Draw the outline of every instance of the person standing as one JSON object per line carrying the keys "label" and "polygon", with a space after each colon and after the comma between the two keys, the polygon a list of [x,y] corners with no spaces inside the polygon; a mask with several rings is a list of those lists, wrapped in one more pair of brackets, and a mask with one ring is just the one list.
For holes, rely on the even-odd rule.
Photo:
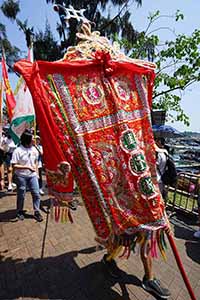
{"label": "person standing", "polygon": [[38,177],[37,172],[37,168],[38,152],[33,145],[33,138],[32,134],[29,130],[25,130],[21,137],[20,141],[20,145],[15,149],[13,153],[11,162],[13,166],[16,180],[17,188],[17,217],[20,221],[24,219],[24,214],[23,209],[24,205],[24,201],[27,187],[28,187],[30,191],[32,196],[34,213],[34,218],[39,222],[43,221],[43,217],[40,213],[40,199]]}
{"label": "person standing", "polygon": [[16,147],[16,146],[10,135],[7,132],[6,135],[2,143],[2,145],[5,151],[5,155],[4,160],[5,167],[7,171],[7,176],[8,184],[7,188],[8,192],[10,192],[16,187],[15,183],[11,182],[13,181],[13,173],[11,161],[13,152]]}
{"label": "person standing", "polygon": [[155,138],[155,142],[156,160],[156,167],[157,179],[160,191],[164,200],[166,197],[166,193],[165,186],[162,180],[162,175],[164,174],[166,166],[168,154],[168,152],[165,147],[165,139],[163,138]]}

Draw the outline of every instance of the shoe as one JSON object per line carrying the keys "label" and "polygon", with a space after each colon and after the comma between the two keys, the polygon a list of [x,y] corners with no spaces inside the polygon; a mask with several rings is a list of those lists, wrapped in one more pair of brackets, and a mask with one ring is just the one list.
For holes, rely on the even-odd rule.
{"label": "shoe", "polygon": [[166,299],[170,297],[171,294],[169,290],[168,289],[163,287],[158,279],[155,278],[151,280],[146,279],[145,275],[142,282],[142,285],[143,289],[149,292],[151,292],[162,299]]}
{"label": "shoe", "polygon": [[75,200],[74,200],[70,202],[69,201],[68,205],[70,209],[75,210],[76,210],[78,206],[78,202]]}
{"label": "shoe", "polygon": [[18,220],[19,220],[23,221],[25,217],[24,216],[24,212],[23,211],[19,211],[17,214],[17,216],[16,216]]}
{"label": "shoe", "polygon": [[38,222],[42,222],[43,220],[43,218],[39,211],[35,211],[34,216],[34,217]]}
{"label": "shoe", "polygon": [[15,183],[12,183],[11,186],[12,186],[12,190],[16,190],[17,186]]}
{"label": "shoe", "polygon": [[40,195],[44,195],[45,194],[43,190],[41,188],[39,191]]}
{"label": "shoe", "polygon": [[199,230],[195,232],[193,236],[195,238],[196,238],[200,239],[200,230]]}
{"label": "shoe", "polygon": [[114,259],[112,259],[108,261],[107,259],[108,255],[106,254],[105,254],[102,259],[102,262],[105,266],[107,270],[107,271],[111,277],[115,278],[119,278],[121,274],[120,275],[120,270],[117,265]]}
{"label": "shoe", "polygon": [[13,185],[9,184],[7,190],[8,192],[12,192],[13,190],[12,186]]}

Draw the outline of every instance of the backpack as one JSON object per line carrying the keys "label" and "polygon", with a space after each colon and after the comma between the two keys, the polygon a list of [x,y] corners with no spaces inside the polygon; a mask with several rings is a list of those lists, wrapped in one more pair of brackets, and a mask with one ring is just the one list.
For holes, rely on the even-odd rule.
{"label": "backpack", "polygon": [[172,157],[166,154],[167,158],[165,169],[163,175],[161,177],[162,181],[165,185],[169,185],[170,186],[175,187],[175,186],[177,182],[177,172],[175,164]]}

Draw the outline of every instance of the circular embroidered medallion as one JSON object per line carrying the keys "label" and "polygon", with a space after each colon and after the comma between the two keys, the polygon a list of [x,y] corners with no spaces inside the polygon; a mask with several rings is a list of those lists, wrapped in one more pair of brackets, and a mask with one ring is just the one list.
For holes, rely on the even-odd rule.
{"label": "circular embroidered medallion", "polygon": [[129,152],[135,150],[137,147],[137,143],[136,138],[132,130],[128,130],[124,132],[123,131],[121,138],[121,145],[123,149]]}
{"label": "circular embroidered medallion", "polygon": [[104,95],[102,90],[99,85],[96,84],[98,83],[89,82],[88,84],[83,87],[82,93],[84,98],[87,102],[88,103],[93,105],[98,104],[100,104],[102,102]]}
{"label": "circular embroidered medallion", "polygon": [[130,98],[130,90],[129,86],[127,82],[119,79],[120,78],[117,78],[114,84],[115,90],[117,94],[117,95],[120,99],[124,101],[128,101]]}
{"label": "circular embroidered medallion", "polygon": [[137,154],[132,155],[129,161],[129,163],[130,169],[133,174],[143,173],[147,168],[147,165],[144,155],[141,153]]}
{"label": "circular embroidered medallion", "polygon": [[143,195],[147,197],[152,197],[150,196],[156,195],[154,186],[152,180],[150,176],[144,176],[139,179],[139,184],[138,182],[139,189]]}

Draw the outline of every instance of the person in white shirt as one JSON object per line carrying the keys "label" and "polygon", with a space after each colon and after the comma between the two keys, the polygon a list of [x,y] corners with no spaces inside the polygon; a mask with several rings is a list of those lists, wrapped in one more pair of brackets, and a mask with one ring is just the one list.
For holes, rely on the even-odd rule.
{"label": "person in white shirt", "polygon": [[164,200],[166,197],[166,193],[165,186],[162,180],[162,175],[164,174],[166,166],[167,161],[168,151],[164,148],[165,146],[165,142],[164,138],[155,138],[155,142],[156,160],[156,167],[157,179],[160,191]]}
{"label": "person in white shirt", "polygon": [[24,201],[27,187],[28,187],[31,193],[33,202],[34,215],[35,219],[39,222],[43,221],[43,217],[40,213],[40,199],[38,179],[37,169],[38,153],[36,149],[33,145],[33,138],[32,134],[29,130],[25,130],[21,137],[21,142],[19,146],[14,150],[12,157],[11,163],[13,164],[17,187],[17,217],[20,221],[24,219],[24,213],[23,209],[24,205]]}

